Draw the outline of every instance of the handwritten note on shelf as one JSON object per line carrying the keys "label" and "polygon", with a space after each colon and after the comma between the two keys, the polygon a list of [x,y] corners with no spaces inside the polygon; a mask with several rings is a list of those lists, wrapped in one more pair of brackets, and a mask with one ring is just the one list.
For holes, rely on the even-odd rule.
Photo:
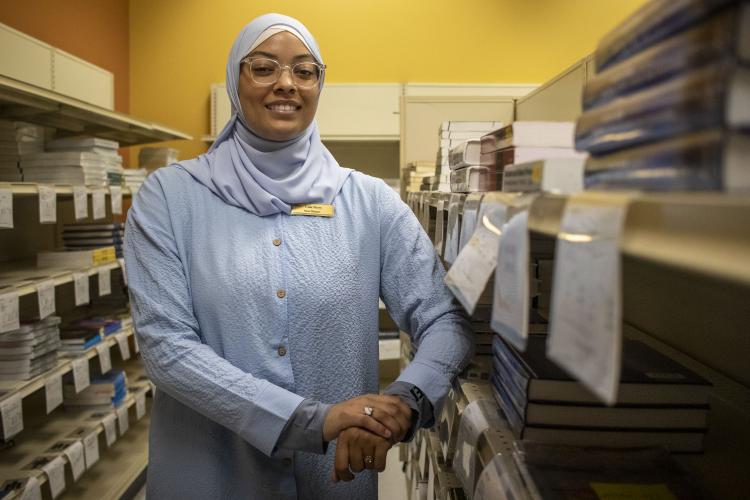
{"label": "handwritten note on shelf", "polygon": [[92,192],[92,204],[93,220],[105,219],[106,215],[105,198],[106,192],[102,189],[97,189]]}
{"label": "handwritten note on shelf", "polygon": [[450,198],[448,206],[448,217],[445,240],[444,260],[449,263],[453,263],[458,255],[458,251],[460,235],[459,214],[463,204],[463,196],[459,194],[453,194]]}
{"label": "handwritten note on shelf", "polygon": [[0,184],[0,229],[5,228],[13,229],[13,197],[10,185],[4,184]]}
{"label": "handwritten note on shelf", "polygon": [[73,275],[74,286],[75,304],[77,306],[88,304],[90,300],[89,287],[89,277],[87,272],[75,272]]}
{"label": "handwritten note on shelf", "polygon": [[55,313],[56,306],[55,301],[55,285],[52,279],[38,282],[36,285],[38,302],[39,316],[42,319]]}
{"label": "handwritten note on shelf", "polygon": [[0,295],[0,333],[20,329],[19,303],[19,296],[17,292],[6,292]]}
{"label": "handwritten note on shelf", "polygon": [[76,220],[80,220],[84,219],[88,217],[88,197],[87,188],[84,186],[73,186],[74,210],[74,215]]}
{"label": "handwritten note on shelf", "polygon": [[112,214],[122,214],[122,188],[119,186],[110,186],[111,208]]}
{"label": "handwritten note on shelf", "polygon": [[39,201],[39,205],[40,223],[44,224],[51,223],[56,223],[57,219],[56,216],[57,212],[56,201],[56,192],[54,186],[40,184],[37,186]]}
{"label": "handwritten note on shelf", "polygon": [[109,268],[105,267],[100,267],[98,270],[98,286],[99,296],[105,296],[111,294],[111,272]]}

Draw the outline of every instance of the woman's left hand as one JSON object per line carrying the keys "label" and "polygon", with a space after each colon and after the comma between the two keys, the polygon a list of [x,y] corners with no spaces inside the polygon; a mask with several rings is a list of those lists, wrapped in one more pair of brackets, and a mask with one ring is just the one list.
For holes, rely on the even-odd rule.
{"label": "woman's left hand", "polygon": [[381,472],[385,470],[387,453],[392,445],[390,441],[361,428],[351,427],[341,432],[338,437],[332,478],[333,482],[342,481],[350,481],[354,479],[354,473],[358,473],[366,469],[372,469]]}

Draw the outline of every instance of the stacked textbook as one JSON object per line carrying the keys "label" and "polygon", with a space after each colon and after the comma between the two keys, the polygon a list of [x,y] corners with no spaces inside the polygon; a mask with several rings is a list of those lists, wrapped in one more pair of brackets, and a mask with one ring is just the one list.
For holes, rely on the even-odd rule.
{"label": "stacked textbook", "polygon": [[710,383],[695,373],[642,342],[627,339],[623,341],[622,370],[617,402],[614,406],[604,406],[582,385],[570,377],[545,355],[546,335],[530,335],[526,351],[520,352],[497,336],[493,340],[493,371],[491,379],[496,400],[518,438],[543,443],[578,446],[590,446],[614,448],[663,447],[673,452],[701,452],[708,425]]}
{"label": "stacked textbook", "polygon": [[[119,143],[115,141],[92,137],[76,137],[74,138],[64,138],[48,141],[45,146],[47,153],[43,156],[32,158],[28,158],[27,163],[33,159],[42,160],[49,162],[58,161],[61,169],[65,167],[63,172],[58,173],[58,178],[47,172],[51,179],[47,182],[72,184],[99,185],[105,184],[114,185],[122,185],[122,158],[118,153]],[[83,182],[62,182],[67,180],[74,181],[80,178],[83,173]],[[33,173],[37,175],[42,175],[42,171]],[[104,181],[100,182],[103,174]],[[78,176],[74,171],[78,169]]]}
{"label": "stacked textbook", "polygon": [[750,173],[745,164],[750,146],[750,70],[745,66],[750,60],[750,6],[747,2],[688,0],[677,2],[658,0],[645,5],[602,40],[595,53],[597,74],[587,82],[583,97],[584,112],[579,119],[576,132],[576,146],[592,154],[586,165],[586,186],[591,188],[636,189],[653,191],[708,190],[750,192]]}
{"label": "stacked textbook", "polygon": [[124,226],[118,222],[111,224],[64,224],[62,236],[64,244],[66,250],[89,250],[104,247],[114,247],[116,258],[122,258],[122,249],[124,238]]}
{"label": "stacked textbook", "polygon": [[40,126],[19,122],[0,120],[0,181],[17,182],[23,181],[23,175],[18,163],[22,155],[42,152],[44,148],[44,129]]}
{"label": "stacked textbook", "polygon": [[438,191],[462,193],[484,191],[496,190],[496,178],[487,166],[480,161],[480,138],[489,132],[502,126],[502,122],[492,121],[444,121],[439,129],[440,139],[440,146],[437,156],[440,176],[435,183]]}
{"label": "stacked textbook", "polygon": [[64,402],[65,406],[72,407],[79,407],[83,406],[98,410],[104,410],[111,409],[120,405],[124,402],[127,395],[127,383],[125,373],[120,370],[113,370],[103,375],[92,375],[90,382],[90,386],[80,392],[76,393],[75,386],[71,383],[67,383],[63,385]]}
{"label": "stacked textbook", "polygon": [[129,188],[131,193],[135,195],[145,181],[148,174],[148,170],[144,168],[137,169],[124,169],[123,174],[123,185],[127,188]]}
{"label": "stacked textbook", "polygon": [[407,164],[402,181],[406,187],[406,192],[417,192],[422,190],[424,179],[431,178],[436,175],[436,166],[435,162],[423,161],[415,161]]}
{"label": "stacked textbook", "polygon": [[144,168],[150,171],[169,165],[178,161],[179,150],[173,148],[161,147],[143,147],[139,152],[139,168]]}
{"label": "stacked textbook", "polygon": [[60,318],[55,316],[50,316],[40,321],[22,324],[19,329],[0,334],[0,380],[29,380],[55,367],[57,363],[57,353],[60,346],[60,334],[59,330]]}

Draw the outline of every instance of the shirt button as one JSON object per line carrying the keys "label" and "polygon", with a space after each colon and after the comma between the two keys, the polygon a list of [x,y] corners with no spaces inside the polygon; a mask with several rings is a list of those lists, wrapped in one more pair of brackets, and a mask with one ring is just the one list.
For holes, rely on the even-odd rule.
{"label": "shirt button", "polygon": [[292,464],[292,459],[290,458],[283,458],[282,461],[283,465],[288,466]]}
{"label": "shirt button", "polygon": [[287,350],[284,346],[280,346],[277,351],[279,356],[283,357],[284,356],[286,355],[287,351]]}
{"label": "shirt button", "polygon": [[273,240],[273,245],[278,247],[279,246],[281,245],[282,241],[282,240],[277,238]]}
{"label": "shirt button", "polygon": [[283,299],[286,295],[286,294],[285,290],[281,289],[280,288],[277,292],[277,297],[281,299]]}

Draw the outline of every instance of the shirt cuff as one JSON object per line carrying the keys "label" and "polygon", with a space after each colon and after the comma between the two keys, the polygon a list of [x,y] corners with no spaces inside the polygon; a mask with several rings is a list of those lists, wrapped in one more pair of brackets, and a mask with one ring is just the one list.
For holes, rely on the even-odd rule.
{"label": "shirt cuff", "polygon": [[277,443],[277,448],[321,454],[326,454],[328,444],[323,441],[323,429],[326,417],[332,405],[323,403],[310,399],[304,399],[294,412],[282,432]]}
{"label": "shirt cuff", "polygon": [[409,406],[412,410],[412,424],[403,441],[410,441],[415,433],[419,428],[432,426],[434,422],[434,415],[432,403],[416,385],[403,381],[395,381],[385,389],[384,394],[399,396],[403,402]]}

